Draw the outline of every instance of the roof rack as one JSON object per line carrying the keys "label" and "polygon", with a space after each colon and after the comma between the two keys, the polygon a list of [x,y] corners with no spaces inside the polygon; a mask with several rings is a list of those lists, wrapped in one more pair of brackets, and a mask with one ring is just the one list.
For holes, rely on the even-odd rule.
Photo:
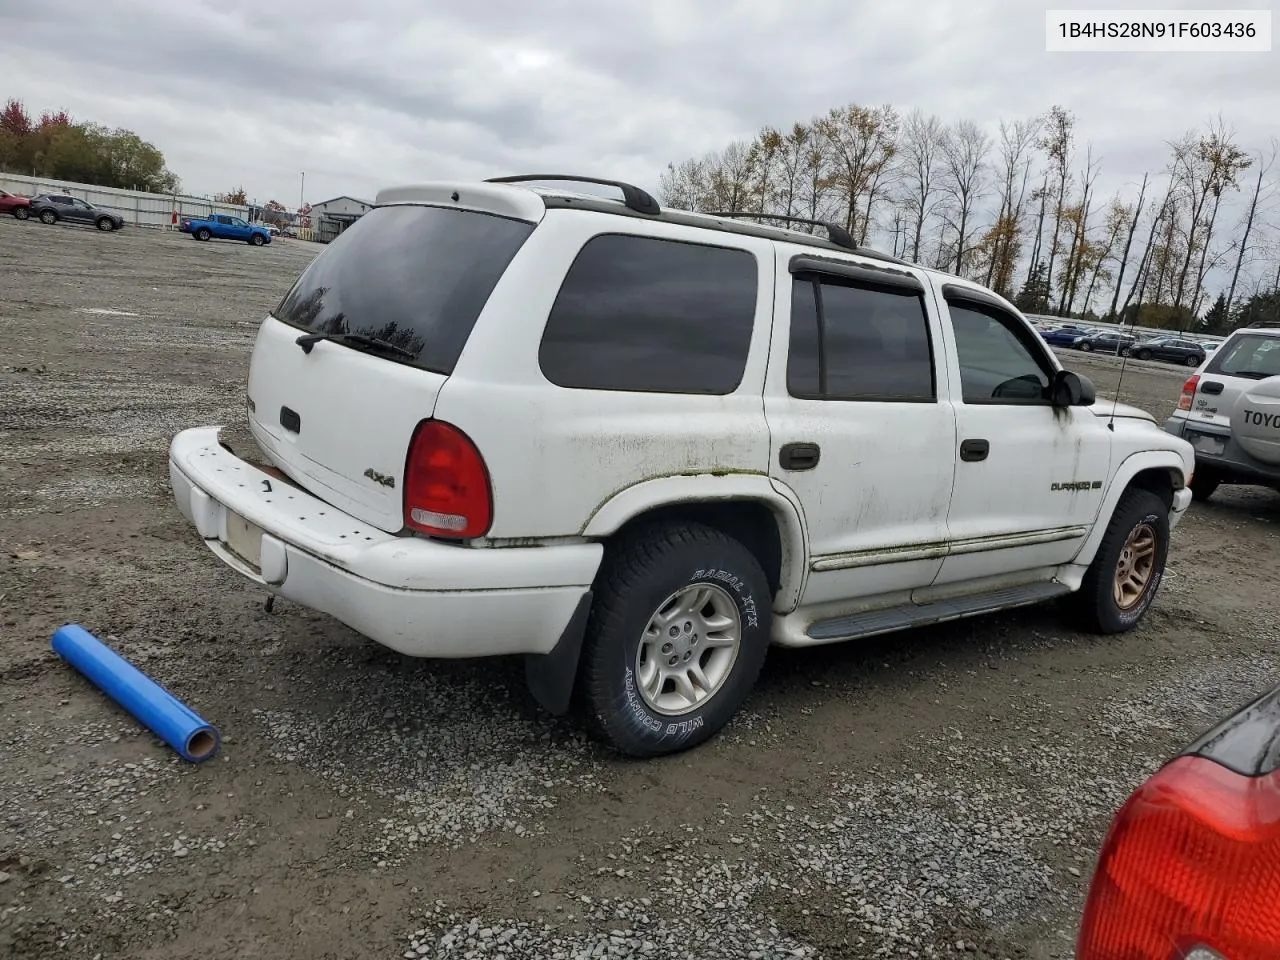
{"label": "roof rack", "polygon": [[631,184],[619,181],[581,176],[560,174],[526,174],[492,178],[485,181],[491,183],[517,183],[538,181],[587,183],[599,185],[616,187],[622,192],[624,204],[628,208],[639,213],[653,215],[659,214],[661,210],[659,203],[647,192]]}
{"label": "roof rack", "polygon": [[1250,324],[1249,323],[1249,328],[1280,328],[1280,321],[1256,321]]}
{"label": "roof rack", "polygon": [[827,230],[828,238],[832,243],[850,250],[858,250],[858,246],[853,240],[852,236],[844,227],[832,222],[791,216],[757,212],[737,211],[733,212],[707,212],[705,216],[729,218],[768,219],[823,227]]}

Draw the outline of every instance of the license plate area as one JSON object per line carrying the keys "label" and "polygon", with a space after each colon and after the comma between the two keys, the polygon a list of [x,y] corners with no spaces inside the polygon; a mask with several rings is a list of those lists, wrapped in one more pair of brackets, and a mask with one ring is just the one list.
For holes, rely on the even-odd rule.
{"label": "license plate area", "polygon": [[261,569],[261,545],[263,530],[229,509],[226,513],[226,547],[256,571]]}
{"label": "license plate area", "polygon": [[1205,434],[1196,433],[1187,438],[1197,452],[1213,455],[1221,455],[1225,449],[1225,439]]}

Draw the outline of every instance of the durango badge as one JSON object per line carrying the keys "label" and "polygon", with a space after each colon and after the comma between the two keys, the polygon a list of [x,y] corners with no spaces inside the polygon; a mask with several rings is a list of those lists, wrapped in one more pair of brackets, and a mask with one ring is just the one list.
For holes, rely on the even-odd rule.
{"label": "durango badge", "polygon": [[367,468],[364,472],[364,476],[385,487],[392,488],[396,487],[394,477],[380,473],[371,468]]}
{"label": "durango badge", "polygon": [[1102,486],[1102,481],[1097,480],[1093,481],[1081,481],[1055,482],[1051,484],[1051,491],[1057,492],[1058,491],[1079,492],[1094,489],[1100,489]]}

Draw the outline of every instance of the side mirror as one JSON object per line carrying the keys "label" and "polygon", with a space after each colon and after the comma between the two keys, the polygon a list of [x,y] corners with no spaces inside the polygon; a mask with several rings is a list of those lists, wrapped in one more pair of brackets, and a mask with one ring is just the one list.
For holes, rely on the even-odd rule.
{"label": "side mirror", "polygon": [[1096,400],[1096,391],[1092,382],[1086,377],[1067,370],[1060,370],[1055,374],[1050,387],[1050,398],[1054,407],[1063,408],[1073,406],[1092,406]]}

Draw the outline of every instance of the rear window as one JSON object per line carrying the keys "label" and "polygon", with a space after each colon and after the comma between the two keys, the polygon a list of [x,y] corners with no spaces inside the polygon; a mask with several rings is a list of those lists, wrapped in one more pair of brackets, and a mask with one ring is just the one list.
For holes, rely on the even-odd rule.
{"label": "rear window", "polygon": [[1211,354],[1211,360],[1205,369],[1205,373],[1253,379],[1263,379],[1280,375],[1280,337],[1274,336],[1244,334],[1233,339]]}
{"label": "rear window", "polygon": [[480,313],[506,267],[535,227],[531,223],[477,212],[424,206],[392,206],[371,210],[348,228],[313,261],[272,314],[285,323],[316,333],[354,333],[384,341],[413,354],[412,365],[450,375]]}

